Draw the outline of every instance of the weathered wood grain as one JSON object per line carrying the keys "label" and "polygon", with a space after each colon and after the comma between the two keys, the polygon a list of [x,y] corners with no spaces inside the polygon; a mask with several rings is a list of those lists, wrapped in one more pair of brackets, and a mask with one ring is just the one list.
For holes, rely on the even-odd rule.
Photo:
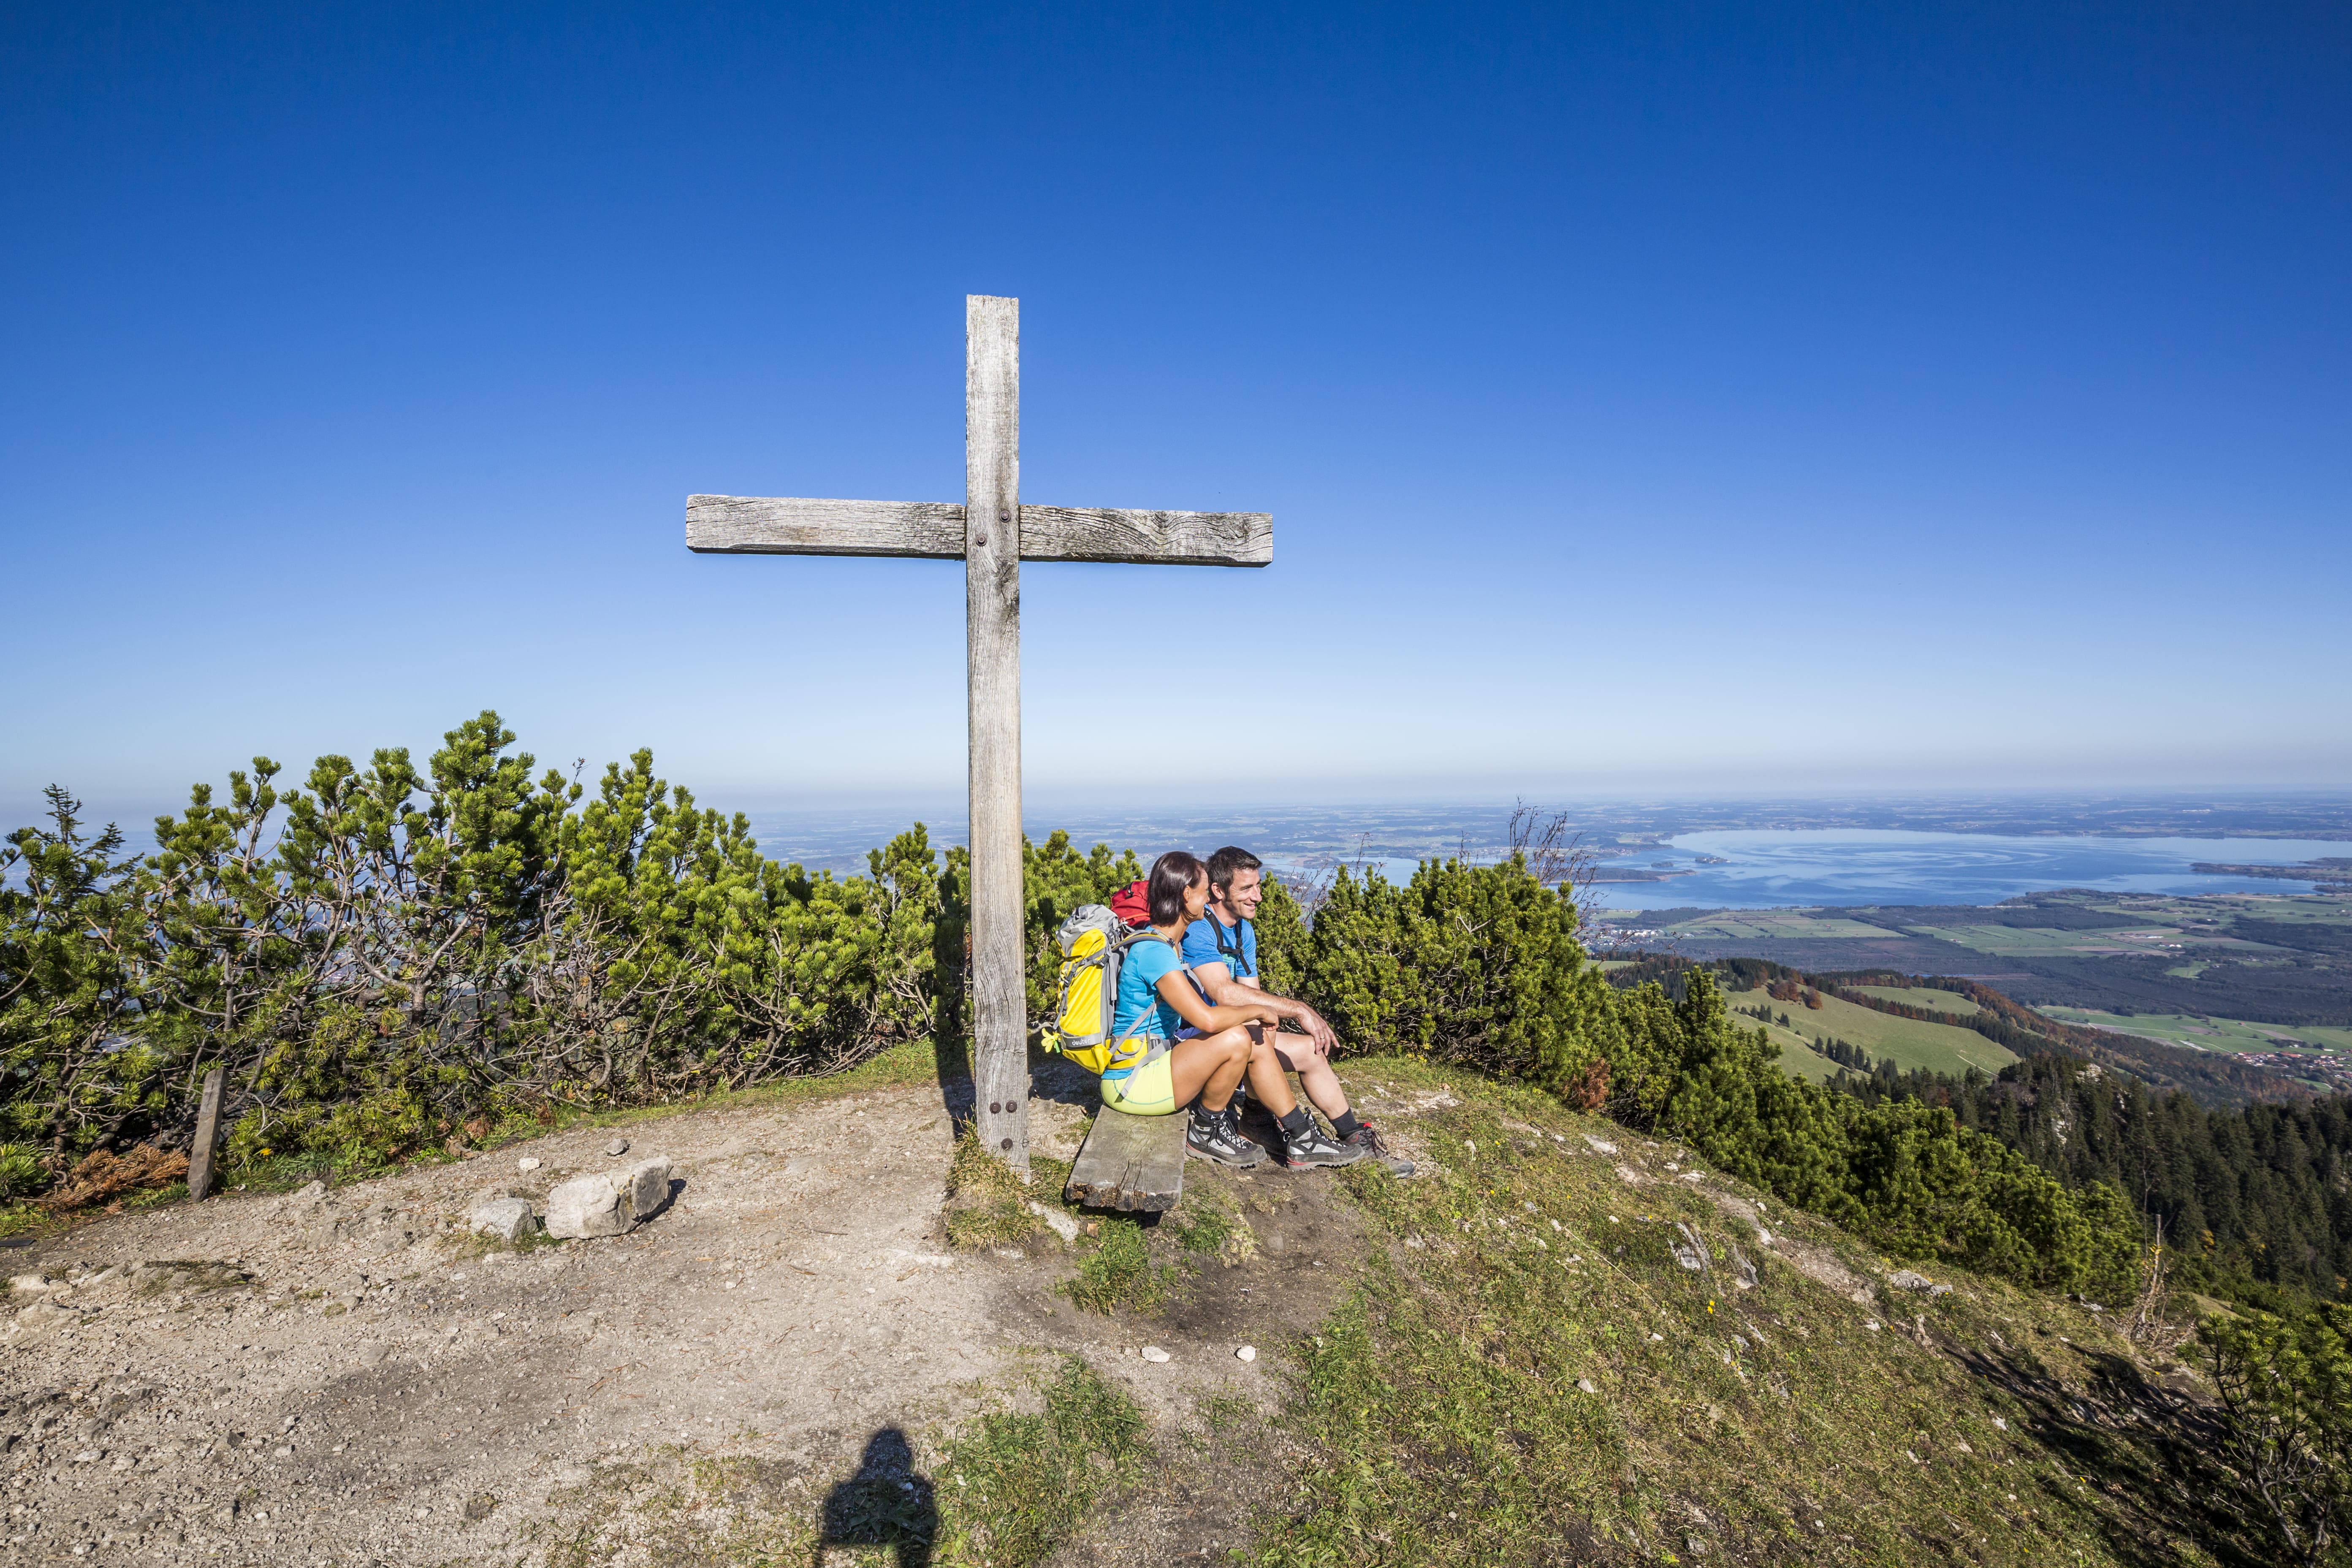
{"label": "weathered wood grain", "polygon": [[187,1179],[188,1201],[192,1203],[201,1202],[210,1194],[226,1071],[225,1067],[215,1067],[205,1076],[196,1130],[191,1151]]}
{"label": "weathered wood grain", "polygon": [[[687,545],[698,552],[772,553],[963,559],[968,546],[964,507],[946,503],[695,495],[688,499]],[[1020,558],[1024,560],[1264,567],[1271,563],[1273,540],[1270,514],[1071,508],[1021,504]]]}
{"label": "weathered wood grain", "polygon": [[1162,1116],[1139,1116],[1107,1108],[1098,1112],[1079,1151],[1065,1191],[1069,1200],[1087,1205],[1129,1212],[1163,1212],[1181,1198],[1188,1116],[1182,1111]]}
{"label": "weathered wood grain", "polygon": [[698,495],[688,498],[687,547],[699,552],[775,553],[963,559],[966,550],[963,507],[949,503]]}
{"label": "weathered wood grain", "polygon": [[1067,561],[1260,567],[1272,563],[1273,534],[1270,513],[1210,512],[1070,508],[1026,505],[1021,507],[1023,559],[1034,561]]}
{"label": "weathered wood grain", "polygon": [[1028,1174],[1027,1106],[1029,1085],[1024,952],[1019,626],[1020,611],[1018,300],[1004,297],[967,296],[967,468],[966,526],[971,954],[974,1007],[975,1123],[984,1147]]}

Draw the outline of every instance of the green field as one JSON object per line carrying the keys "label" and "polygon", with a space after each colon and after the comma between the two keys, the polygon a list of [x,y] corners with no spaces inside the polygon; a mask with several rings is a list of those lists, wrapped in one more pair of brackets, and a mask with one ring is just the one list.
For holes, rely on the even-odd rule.
{"label": "green field", "polygon": [[1918,926],[1906,928],[1919,935],[1937,937],[1989,954],[2020,957],[2044,955],[2105,955],[2150,952],[2161,954],[2178,952],[2188,946],[2208,944],[2189,941],[2178,930],[2157,926],[2136,928],[2130,931],[2084,931],[1975,924],[1957,924],[1938,927]]}
{"label": "green field", "polygon": [[1972,1015],[1979,1010],[1978,1004],[1955,993],[1928,987],[1902,987],[1865,985],[1849,988],[1882,1000],[1960,1016]]}
{"label": "green field", "polygon": [[[1958,1076],[1972,1068],[1991,1075],[2018,1058],[2014,1054],[1969,1028],[1900,1018],[1826,995],[1818,1012],[1801,1004],[1776,1002],[1760,990],[1728,994],[1727,1000],[1734,1010],[1765,1005],[1771,1010],[1770,1037],[1783,1047],[1782,1066],[1794,1075],[1818,1082],[1839,1069],[1811,1048],[1815,1036],[1840,1038],[1864,1050],[1874,1061],[1891,1060],[1904,1069],[1924,1068]],[[1759,1020],[1743,1014],[1738,1021],[1751,1028]],[[1790,1026],[1783,1029],[1776,1021],[1786,1013]]]}
{"label": "green field", "polygon": [[1888,933],[1885,928],[1857,921],[1832,912],[1801,910],[1727,910],[1664,928],[1668,934],[1716,941],[1760,940],[1832,940],[1884,939]]}
{"label": "green field", "polygon": [[2119,1015],[2076,1007],[2044,1005],[2037,1010],[2063,1022],[2120,1031],[2171,1044],[2218,1052],[2258,1053],[2286,1049],[2326,1050],[2352,1054],[2352,1028],[2306,1026],[2285,1026],[2215,1017],[2200,1017],[2179,1015]]}

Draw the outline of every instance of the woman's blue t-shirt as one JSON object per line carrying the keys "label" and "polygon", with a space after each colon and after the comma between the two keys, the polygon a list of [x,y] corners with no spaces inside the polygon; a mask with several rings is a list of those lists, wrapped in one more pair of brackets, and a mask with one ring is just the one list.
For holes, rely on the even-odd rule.
{"label": "woman's blue t-shirt", "polygon": [[1174,944],[1157,938],[1146,938],[1127,949],[1121,964],[1112,1034],[1114,1040],[1139,1035],[1174,1039],[1183,1024],[1180,1016],[1156,991],[1160,979],[1182,968],[1182,962]]}

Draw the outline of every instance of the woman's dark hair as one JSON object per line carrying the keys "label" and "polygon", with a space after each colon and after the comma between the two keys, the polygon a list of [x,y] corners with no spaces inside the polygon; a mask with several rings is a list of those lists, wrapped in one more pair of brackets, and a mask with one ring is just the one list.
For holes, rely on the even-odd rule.
{"label": "woman's dark hair", "polygon": [[1148,882],[1149,916],[1153,926],[1166,925],[1183,917],[1183,893],[1207,876],[1206,867],[1196,857],[1179,849],[1162,854],[1152,865]]}

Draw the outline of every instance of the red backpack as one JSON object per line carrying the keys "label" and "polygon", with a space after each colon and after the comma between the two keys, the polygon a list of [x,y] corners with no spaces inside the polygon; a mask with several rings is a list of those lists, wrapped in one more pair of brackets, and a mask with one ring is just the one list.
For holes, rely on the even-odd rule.
{"label": "red backpack", "polygon": [[1150,925],[1147,879],[1139,879],[1112,893],[1108,900],[1110,910],[1129,930]]}

